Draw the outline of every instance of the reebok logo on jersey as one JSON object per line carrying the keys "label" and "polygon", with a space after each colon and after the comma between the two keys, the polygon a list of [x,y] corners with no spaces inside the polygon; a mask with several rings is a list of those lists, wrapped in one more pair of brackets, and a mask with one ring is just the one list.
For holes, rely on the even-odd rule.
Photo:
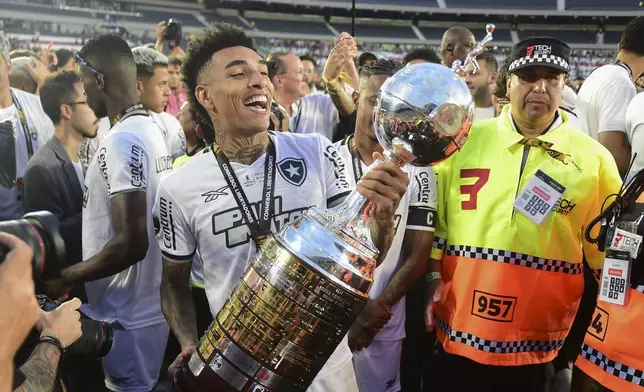
{"label": "reebok logo on jersey", "polygon": [[161,197],[159,202],[160,222],[160,227],[161,225],[164,246],[168,249],[176,250],[176,236],[174,226],[173,215],[172,217],[173,209],[173,203],[165,198]]}
{"label": "reebok logo on jersey", "polygon": [[348,189],[349,185],[346,179],[346,168],[344,162],[340,156],[337,150],[331,144],[325,148],[324,155],[334,166],[334,174],[337,180],[336,182],[336,186],[341,189]]}
{"label": "reebok logo on jersey", "polygon": [[217,200],[220,196],[225,196],[229,194],[223,190],[228,189],[228,186],[224,186],[216,190],[214,190],[208,191],[200,195],[204,197],[205,197],[204,203],[209,203],[209,202]]}
{"label": "reebok logo on jersey", "polygon": [[566,216],[570,214],[573,210],[576,205],[576,203],[573,204],[571,201],[562,197],[553,205],[552,210],[555,212],[564,216]]}
{"label": "reebok logo on jersey", "polygon": [[107,168],[106,157],[107,149],[104,147],[99,150],[98,159],[98,164],[99,168],[107,186],[107,190],[109,194],[110,192],[110,186],[107,172]]}
{"label": "reebok logo on jersey", "polygon": [[132,145],[131,149],[131,153],[129,165],[131,173],[131,182],[132,186],[140,188],[145,186],[145,182],[141,149],[138,146]]}
{"label": "reebok logo on jersey", "polygon": [[419,203],[425,204],[429,203],[430,189],[430,183],[429,176],[427,172],[421,172],[414,177],[417,182],[419,190],[418,193],[418,197]]}
{"label": "reebok logo on jersey", "polygon": [[[212,215],[212,231],[215,236],[225,232],[227,248],[231,248],[248,243],[252,237],[251,232],[246,223],[245,216],[238,206]],[[282,229],[284,225],[295,220],[302,215],[303,212],[309,208],[308,206],[285,211],[282,210],[283,204],[283,200],[281,196],[276,196],[273,201],[274,203],[274,215],[271,224],[271,232],[276,232]],[[259,201],[251,204],[251,209],[255,217],[259,215],[259,206],[261,202]]]}
{"label": "reebok logo on jersey", "polygon": [[289,183],[295,186],[301,186],[304,182],[306,178],[307,172],[306,164],[303,159],[299,158],[285,158],[277,164],[278,171],[285,180]]}

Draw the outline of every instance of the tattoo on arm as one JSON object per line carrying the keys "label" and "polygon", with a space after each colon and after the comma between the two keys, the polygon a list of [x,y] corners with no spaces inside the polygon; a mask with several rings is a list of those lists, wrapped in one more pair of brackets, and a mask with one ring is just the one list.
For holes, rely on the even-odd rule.
{"label": "tattoo on arm", "polygon": [[393,241],[395,234],[395,224],[392,218],[391,224],[374,223],[370,225],[370,229],[373,243],[376,248],[380,251],[377,261],[378,266],[383,262],[386,256]]}
{"label": "tattoo on arm", "polygon": [[164,259],[163,262],[163,273],[161,285],[161,303],[163,313],[182,348],[196,344],[198,340],[198,336],[196,324],[196,312],[189,281],[191,267],[191,263],[174,263]]}
{"label": "tattoo on arm", "polygon": [[433,239],[433,232],[428,232],[416,230],[406,230],[403,246],[404,257],[402,266],[395,272],[387,286],[378,299],[386,304],[393,306],[405,295],[410,291],[420,278],[427,274],[430,267],[430,261],[429,256],[431,251]]}
{"label": "tattoo on arm", "polygon": [[30,358],[20,369],[25,376],[26,380],[21,386],[17,388],[14,392],[49,392],[53,390],[56,379],[57,370],[60,358],[60,351],[54,345],[47,343],[39,343],[36,347]]}

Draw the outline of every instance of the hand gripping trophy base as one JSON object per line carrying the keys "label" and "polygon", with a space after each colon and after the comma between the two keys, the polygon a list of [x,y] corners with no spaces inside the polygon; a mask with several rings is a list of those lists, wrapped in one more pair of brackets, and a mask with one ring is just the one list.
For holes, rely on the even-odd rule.
{"label": "hand gripping trophy base", "polygon": [[199,343],[196,352],[184,365],[174,381],[181,392],[230,391],[270,392],[304,392],[341,342],[367,302],[379,251],[372,244],[369,226],[371,222],[371,206],[364,197],[354,190],[341,205],[329,211],[312,207],[299,218],[268,238],[248,265],[243,276]]}

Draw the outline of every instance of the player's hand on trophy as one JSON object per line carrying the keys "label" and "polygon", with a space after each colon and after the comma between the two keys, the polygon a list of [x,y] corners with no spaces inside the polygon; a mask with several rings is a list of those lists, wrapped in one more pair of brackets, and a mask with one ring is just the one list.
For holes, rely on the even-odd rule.
{"label": "player's hand on trophy", "polygon": [[[381,162],[365,174],[357,185],[357,191],[374,204],[373,217],[379,225],[391,225],[398,205],[406,190],[409,183],[409,178],[396,163],[390,162]],[[383,161],[384,157],[379,153],[375,152],[373,156],[375,160]]]}
{"label": "player's hand on trophy", "polygon": [[173,380],[182,367],[184,363],[188,361],[192,355],[192,354],[196,352],[196,345],[194,346],[190,346],[186,348],[182,349],[181,353],[177,357],[169,367],[168,372],[169,375]]}

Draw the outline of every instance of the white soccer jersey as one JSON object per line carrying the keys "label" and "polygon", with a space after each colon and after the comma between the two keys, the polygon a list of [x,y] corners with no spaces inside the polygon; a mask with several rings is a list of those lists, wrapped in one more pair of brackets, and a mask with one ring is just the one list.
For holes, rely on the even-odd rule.
{"label": "white soccer jersey", "polygon": [[141,190],[147,193],[147,223],[149,247],[145,258],[127,269],[115,275],[99,280],[86,283],[86,287],[89,303],[83,310],[92,318],[109,322],[118,321],[127,329],[136,329],[163,322],[164,318],[160,306],[160,284],[162,269],[160,249],[155,244],[156,240],[152,216],[152,210],[158,186],[162,175],[171,169],[172,163],[162,136],[157,127],[147,115],[133,115],[124,119],[113,127],[101,143],[87,171],[85,182],[86,188],[83,202],[82,227],[83,256],[84,261],[98,253],[115,234],[110,216],[111,208],[111,198],[121,193]]}
{"label": "white soccer jersey", "polygon": [[575,110],[579,117],[584,123],[586,132],[597,141],[599,133],[607,131],[620,131],[626,133],[625,118],[627,106],[636,94],[636,89],[628,69],[621,65],[609,64],[601,67],[592,72],[584,82],[578,93]]}
{"label": "white soccer jersey", "polygon": [[[186,153],[186,146],[185,135],[180,123],[176,118],[165,112],[159,113],[148,111],[152,120],[162,132],[166,145],[168,151],[173,161]],[[108,118],[104,117],[99,120],[97,133],[96,137],[91,139],[85,138],[78,152],[79,158],[86,171],[102,140],[106,137],[110,129],[110,123]]]}
{"label": "white soccer jersey", "polygon": [[184,133],[180,122],[173,116],[165,112],[157,113],[149,112],[152,119],[162,132],[165,140],[168,151],[172,157],[173,161],[186,153],[186,142]]}
{"label": "white soccer jersey", "polygon": [[[155,214],[159,219],[161,229],[157,237],[164,257],[177,262],[188,261],[198,249],[202,259],[205,288],[212,314],[216,315],[231,293],[257,249],[245,220],[219,166],[212,149],[205,149],[169,175],[161,182],[155,205]],[[276,155],[275,163],[274,214],[271,222],[272,232],[278,231],[287,223],[292,222],[311,206],[325,207],[335,204],[348,194],[348,183],[339,169],[343,164],[331,142],[323,136],[316,134],[275,133],[270,136],[274,143]],[[249,166],[232,162],[231,166],[256,216],[262,199],[266,153]],[[336,350],[318,376],[322,379],[334,370],[335,365],[350,362],[351,354],[345,341]]]}
{"label": "white soccer jersey", "polygon": [[[54,135],[54,126],[49,118],[43,111],[39,97],[35,95],[17,89],[11,88],[12,99],[18,100],[6,108],[0,108],[0,119],[12,121],[13,127],[13,133],[7,132],[0,132],[0,221],[20,218],[21,212],[19,198],[22,185],[22,178],[29,159],[28,145],[31,145],[33,154]],[[22,109],[28,129],[23,129],[23,123],[20,119],[18,107]]]}
{"label": "white soccer jersey", "polygon": [[[409,185],[395,212],[395,236],[385,259],[374,272],[374,284],[369,292],[369,298],[377,298],[384,290],[393,276],[402,260],[402,247],[406,230],[434,231],[437,205],[437,187],[435,174],[431,167],[421,167],[406,165],[402,169],[409,177]],[[405,338],[405,302],[403,297],[392,309],[393,315],[385,327],[376,335],[375,339],[393,341]],[[350,150],[351,136],[335,144],[340,155],[345,163],[346,177],[352,189],[356,187],[357,180],[354,168],[355,163]],[[359,164],[363,173],[367,172],[369,168],[360,160]]]}

